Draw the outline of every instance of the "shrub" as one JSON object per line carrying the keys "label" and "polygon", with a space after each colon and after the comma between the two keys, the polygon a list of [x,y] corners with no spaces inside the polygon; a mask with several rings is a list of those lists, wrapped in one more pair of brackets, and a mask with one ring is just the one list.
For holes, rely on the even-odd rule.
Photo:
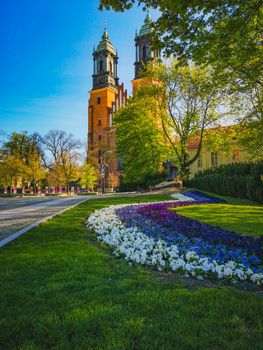
{"label": "shrub", "polygon": [[166,180],[167,176],[165,172],[161,172],[159,173],[147,174],[140,180],[142,181],[134,182],[127,182],[126,183],[125,178],[121,178],[121,183],[118,189],[122,192],[137,191],[144,190],[148,190],[150,186],[153,186],[158,184]]}
{"label": "shrub", "polygon": [[76,194],[80,196],[82,196],[95,195],[98,193],[96,192],[80,192]]}
{"label": "shrub", "polygon": [[263,161],[252,163],[253,162],[223,165],[199,172],[192,180],[185,181],[185,185],[188,186],[224,195],[245,199],[254,200],[263,203],[263,184],[261,177],[263,174]]}

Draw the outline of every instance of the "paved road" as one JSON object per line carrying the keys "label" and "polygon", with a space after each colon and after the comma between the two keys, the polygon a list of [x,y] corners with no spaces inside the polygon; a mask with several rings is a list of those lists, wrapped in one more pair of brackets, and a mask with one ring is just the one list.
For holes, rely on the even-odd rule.
{"label": "paved road", "polygon": [[9,236],[13,233],[43,218],[58,212],[64,209],[73,205],[81,202],[86,199],[90,199],[96,196],[90,196],[87,198],[80,196],[74,196],[70,197],[45,197],[25,198],[27,197],[19,198],[0,198],[0,241],[5,238]]}

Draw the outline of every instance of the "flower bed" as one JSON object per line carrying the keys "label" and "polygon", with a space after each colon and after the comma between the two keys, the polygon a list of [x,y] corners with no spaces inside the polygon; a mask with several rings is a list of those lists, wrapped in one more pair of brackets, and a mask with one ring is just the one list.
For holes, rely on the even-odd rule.
{"label": "flower bed", "polygon": [[235,233],[221,228],[203,224],[191,219],[183,217],[169,209],[184,205],[211,203],[222,201],[196,192],[188,192],[186,196],[180,194],[175,196],[178,200],[155,203],[111,206],[94,212],[88,219],[88,227],[94,230],[97,234],[97,239],[115,247],[115,255],[124,254],[126,260],[136,261],[137,263],[154,266],[160,270],[172,270],[182,273],[187,276],[192,275],[200,279],[207,278],[225,278],[235,280],[249,280],[258,284],[263,284],[263,274],[260,268],[262,261],[262,239],[242,236]]}

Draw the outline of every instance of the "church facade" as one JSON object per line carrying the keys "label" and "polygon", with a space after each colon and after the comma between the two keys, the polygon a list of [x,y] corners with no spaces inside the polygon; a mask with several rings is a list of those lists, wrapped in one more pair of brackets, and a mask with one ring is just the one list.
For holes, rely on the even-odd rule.
{"label": "church facade", "polygon": [[[116,131],[113,122],[116,111],[128,102],[127,92],[124,88],[124,85],[119,83],[118,70],[118,54],[112,46],[106,27],[97,48],[93,52],[93,62],[94,62],[92,79],[93,79],[92,89],[90,95],[88,109],[88,157],[94,164],[98,170],[97,189],[104,191],[111,191],[118,187],[120,183],[121,173],[121,163],[116,154]],[[160,53],[153,50],[151,46],[152,29],[150,17],[148,13],[139,32],[135,36],[135,47],[134,78],[132,81],[132,89],[133,93],[137,91],[140,85],[145,83],[145,79],[143,76],[144,65],[149,61],[160,57]],[[223,151],[214,152],[210,151],[204,144],[202,147],[202,152],[200,156],[191,166],[190,172],[192,178],[198,171],[224,164],[243,162],[249,160],[249,154],[241,149],[236,140],[232,140],[231,151],[227,156]],[[194,155],[198,146],[191,141],[188,148],[191,157]]]}
{"label": "church facade", "polygon": [[[124,85],[119,83],[118,70],[118,54],[112,45],[106,27],[97,48],[93,52],[93,73],[92,77],[93,81],[89,99],[88,110],[88,157],[95,165],[98,170],[97,188],[103,191],[111,191],[118,187],[120,180],[121,163],[116,154],[116,131],[113,123],[114,115],[118,109],[127,103],[128,97]],[[143,81],[143,67],[149,61],[159,56],[159,54],[151,49],[151,36],[152,34],[151,19],[148,13],[139,32],[135,37],[135,74],[132,83],[133,92],[136,92],[139,86]]]}

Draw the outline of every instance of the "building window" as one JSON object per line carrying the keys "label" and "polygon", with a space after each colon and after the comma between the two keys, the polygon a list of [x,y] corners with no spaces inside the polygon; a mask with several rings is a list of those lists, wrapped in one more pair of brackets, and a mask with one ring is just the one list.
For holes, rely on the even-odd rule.
{"label": "building window", "polygon": [[111,61],[110,63],[110,72],[112,75],[113,71],[113,66]]}
{"label": "building window", "polygon": [[143,46],[143,60],[147,59],[146,58],[146,46]]}
{"label": "building window", "polygon": [[103,64],[102,60],[100,60],[99,65],[99,73],[102,73],[103,71]]}
{"label": "building window", "polygon": [[234,150],[232,156],[232,161],[235,163],[239,163],[240,161],[240,151],[238,150]]}
{"label": "building window", "polygon": [[219,165],[219,156],[217,152],[211,152],[211,166],[214,167]]}
{"label": "building window", "polygon": [[100,134],[98,137],[99,142],[100,140],[101,142],[101,138],[102,138]]}
{"label": "building window", "polygon": [[98,125],[101,126],[102,125],[102,121],[100,117],[98,120]]}
{"label": "building window", "polygon": [[201,154],[198,158],[197,164],[198,168],[202,168],[202,156]]}
{"label": "building window", "polygon": [[101,163],[101,150],[99,150],[98,153],[98,163]]}
{"label": "building window", "polygon": [[97,98],[97,104],[100,104],[101,102],[101,97],[99,95]]}

